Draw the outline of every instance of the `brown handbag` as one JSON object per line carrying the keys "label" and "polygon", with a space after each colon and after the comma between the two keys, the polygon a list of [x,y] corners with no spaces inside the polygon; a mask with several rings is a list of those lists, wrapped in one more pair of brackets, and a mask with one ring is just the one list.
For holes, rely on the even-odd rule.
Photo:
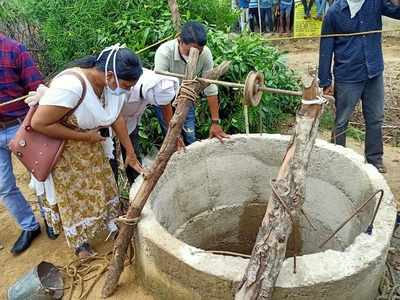
{"label": "brown handbag", "polygon": [[[31,107],[13,139],[9,143],[9,148],[38,181],[45,181],[53,169],[61,155],[65,144],[65,140],[49,137],[32,129],[31,124],[32,117],[37,109],[38,105]],[[82,76],[78,73],[71,71],[62,73],[76,76],[81,82],[83,89],[82,94],[76,106],[72,109],[57,122],[64,122],[78,107],[82,102],[85,97],[87,88],[86,83]]]}

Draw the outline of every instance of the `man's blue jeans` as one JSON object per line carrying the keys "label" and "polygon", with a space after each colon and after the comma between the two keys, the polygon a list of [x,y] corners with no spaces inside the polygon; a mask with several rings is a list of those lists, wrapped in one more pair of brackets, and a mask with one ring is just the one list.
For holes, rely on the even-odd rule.
{"label": "man's blue jeans", "polygon": [[[197,141],[197,140],[195,132],[196,120],[195,107],[193,103],[192,103],[189,109],[186,119],[184,123],[182,132],[185,144],[189,145]],[[164,120],[161,108],[157,106],[155,106],[155,111],[158,119],[163,131],[164,135],[166,134],[168,128]]]}
{"label": "man's blue jeans", "polygon": [[39,227],[39,223],[36,220],[31,207],[25,199],[16,184],[16,180],[13,171],[11,153],[8,148],[8,144],[13,137],[14,137],[19,126],[15,126],[4,129],[0,129],[0,201],[8,210],[23,230],[31,231],[35,230]]}
{"label": "man's blue jeans", "polygon": [[325,13],[326,5],[326,0],[315,0],[315,1],[317,8],[317,17],[323,17]]}
{"label": "man's blue jeans", "polygon": [[384,117],[384,89],[383,74],[365,81],[354,83],[347,83],[335,82],[336,111],[335,132],[337,145],[346,146],[346,131],[350,119],[357,103],[361,98],[362,104],[362,110],[366,125],[365,154],[367,162],[376,165],[382,164],[383,148],[382,128]]}

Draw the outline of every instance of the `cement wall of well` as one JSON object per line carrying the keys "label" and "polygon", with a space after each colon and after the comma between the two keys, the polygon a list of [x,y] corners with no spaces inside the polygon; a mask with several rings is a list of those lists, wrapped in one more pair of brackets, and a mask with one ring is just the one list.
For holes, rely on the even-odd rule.
{"label": "cement wall of well", "polygon": [[[290,137],[278,135],[238,135],[223,144],[216,141],[202,141],[188,147],[186,153],[175,153],[149,200],[138,226],[137,253],[139,272],[145,286],[152,290],[157,299],[232,299],[233,285],[241,279],[247,264],[247,259],[207,253],[194,246],[200,246],[212,236],[218,243],[218,238],[241,228],[242,223],[240,207],[251,205],[265,205],[271,193],[269,182],[276,175]],[[396,214],[393,197],[383,177],[371,166],[364,163],[363,158],[350,150],[318,140],[311,156],[311,162],[307,176],[305,210],[318,229],[317,233],[312,231],[309,224],[302,218],[303,255],[298,258],[298,273],[293,275],[292,268],[293,262],[292,257],[284,261],[277,283],[273,299],[375,299],[380,279],[383,273],[386,256]],[[374,225],[374,233],[370,236],[363,233],[372,215],[374,203],[340,232],[334,240],[321,250],[316,247],[358,206],[379,188],[385,189],[385,196]],[[233,234],[229,241],[237,241],[244,236]],[[135,185],[131,192],[131,198],[135,191]]]}

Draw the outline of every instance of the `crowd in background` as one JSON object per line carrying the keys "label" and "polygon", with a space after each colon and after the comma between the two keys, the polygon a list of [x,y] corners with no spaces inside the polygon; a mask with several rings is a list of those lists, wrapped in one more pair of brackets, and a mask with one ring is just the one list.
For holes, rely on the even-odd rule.
{"label": "crowd in background", "polygon": [[[294,12],[295,0],[234,0],[233,5],[241,10],[241,15],[239,25],[241,32],[248,26],[250,31],[255,32],[272,33],[289,34],[293,26],[294,18]],[[327,10],[334,0],[301,0],[304,10],[304,18],[322,21]],[[317,14],[312,16],[312,9],[315,4],[316,8]]]}

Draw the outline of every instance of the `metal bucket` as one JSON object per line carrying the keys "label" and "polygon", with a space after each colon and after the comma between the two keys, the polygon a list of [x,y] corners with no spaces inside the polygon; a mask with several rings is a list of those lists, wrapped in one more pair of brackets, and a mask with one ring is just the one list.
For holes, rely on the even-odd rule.
{"label": "metal bucket", "polygon": [[64,293],[63,284],[63,279],[61,273],[53,264],[43,261],[23,277],[16,281],[8,290],[8,300],[42,300],[61,299]]}

